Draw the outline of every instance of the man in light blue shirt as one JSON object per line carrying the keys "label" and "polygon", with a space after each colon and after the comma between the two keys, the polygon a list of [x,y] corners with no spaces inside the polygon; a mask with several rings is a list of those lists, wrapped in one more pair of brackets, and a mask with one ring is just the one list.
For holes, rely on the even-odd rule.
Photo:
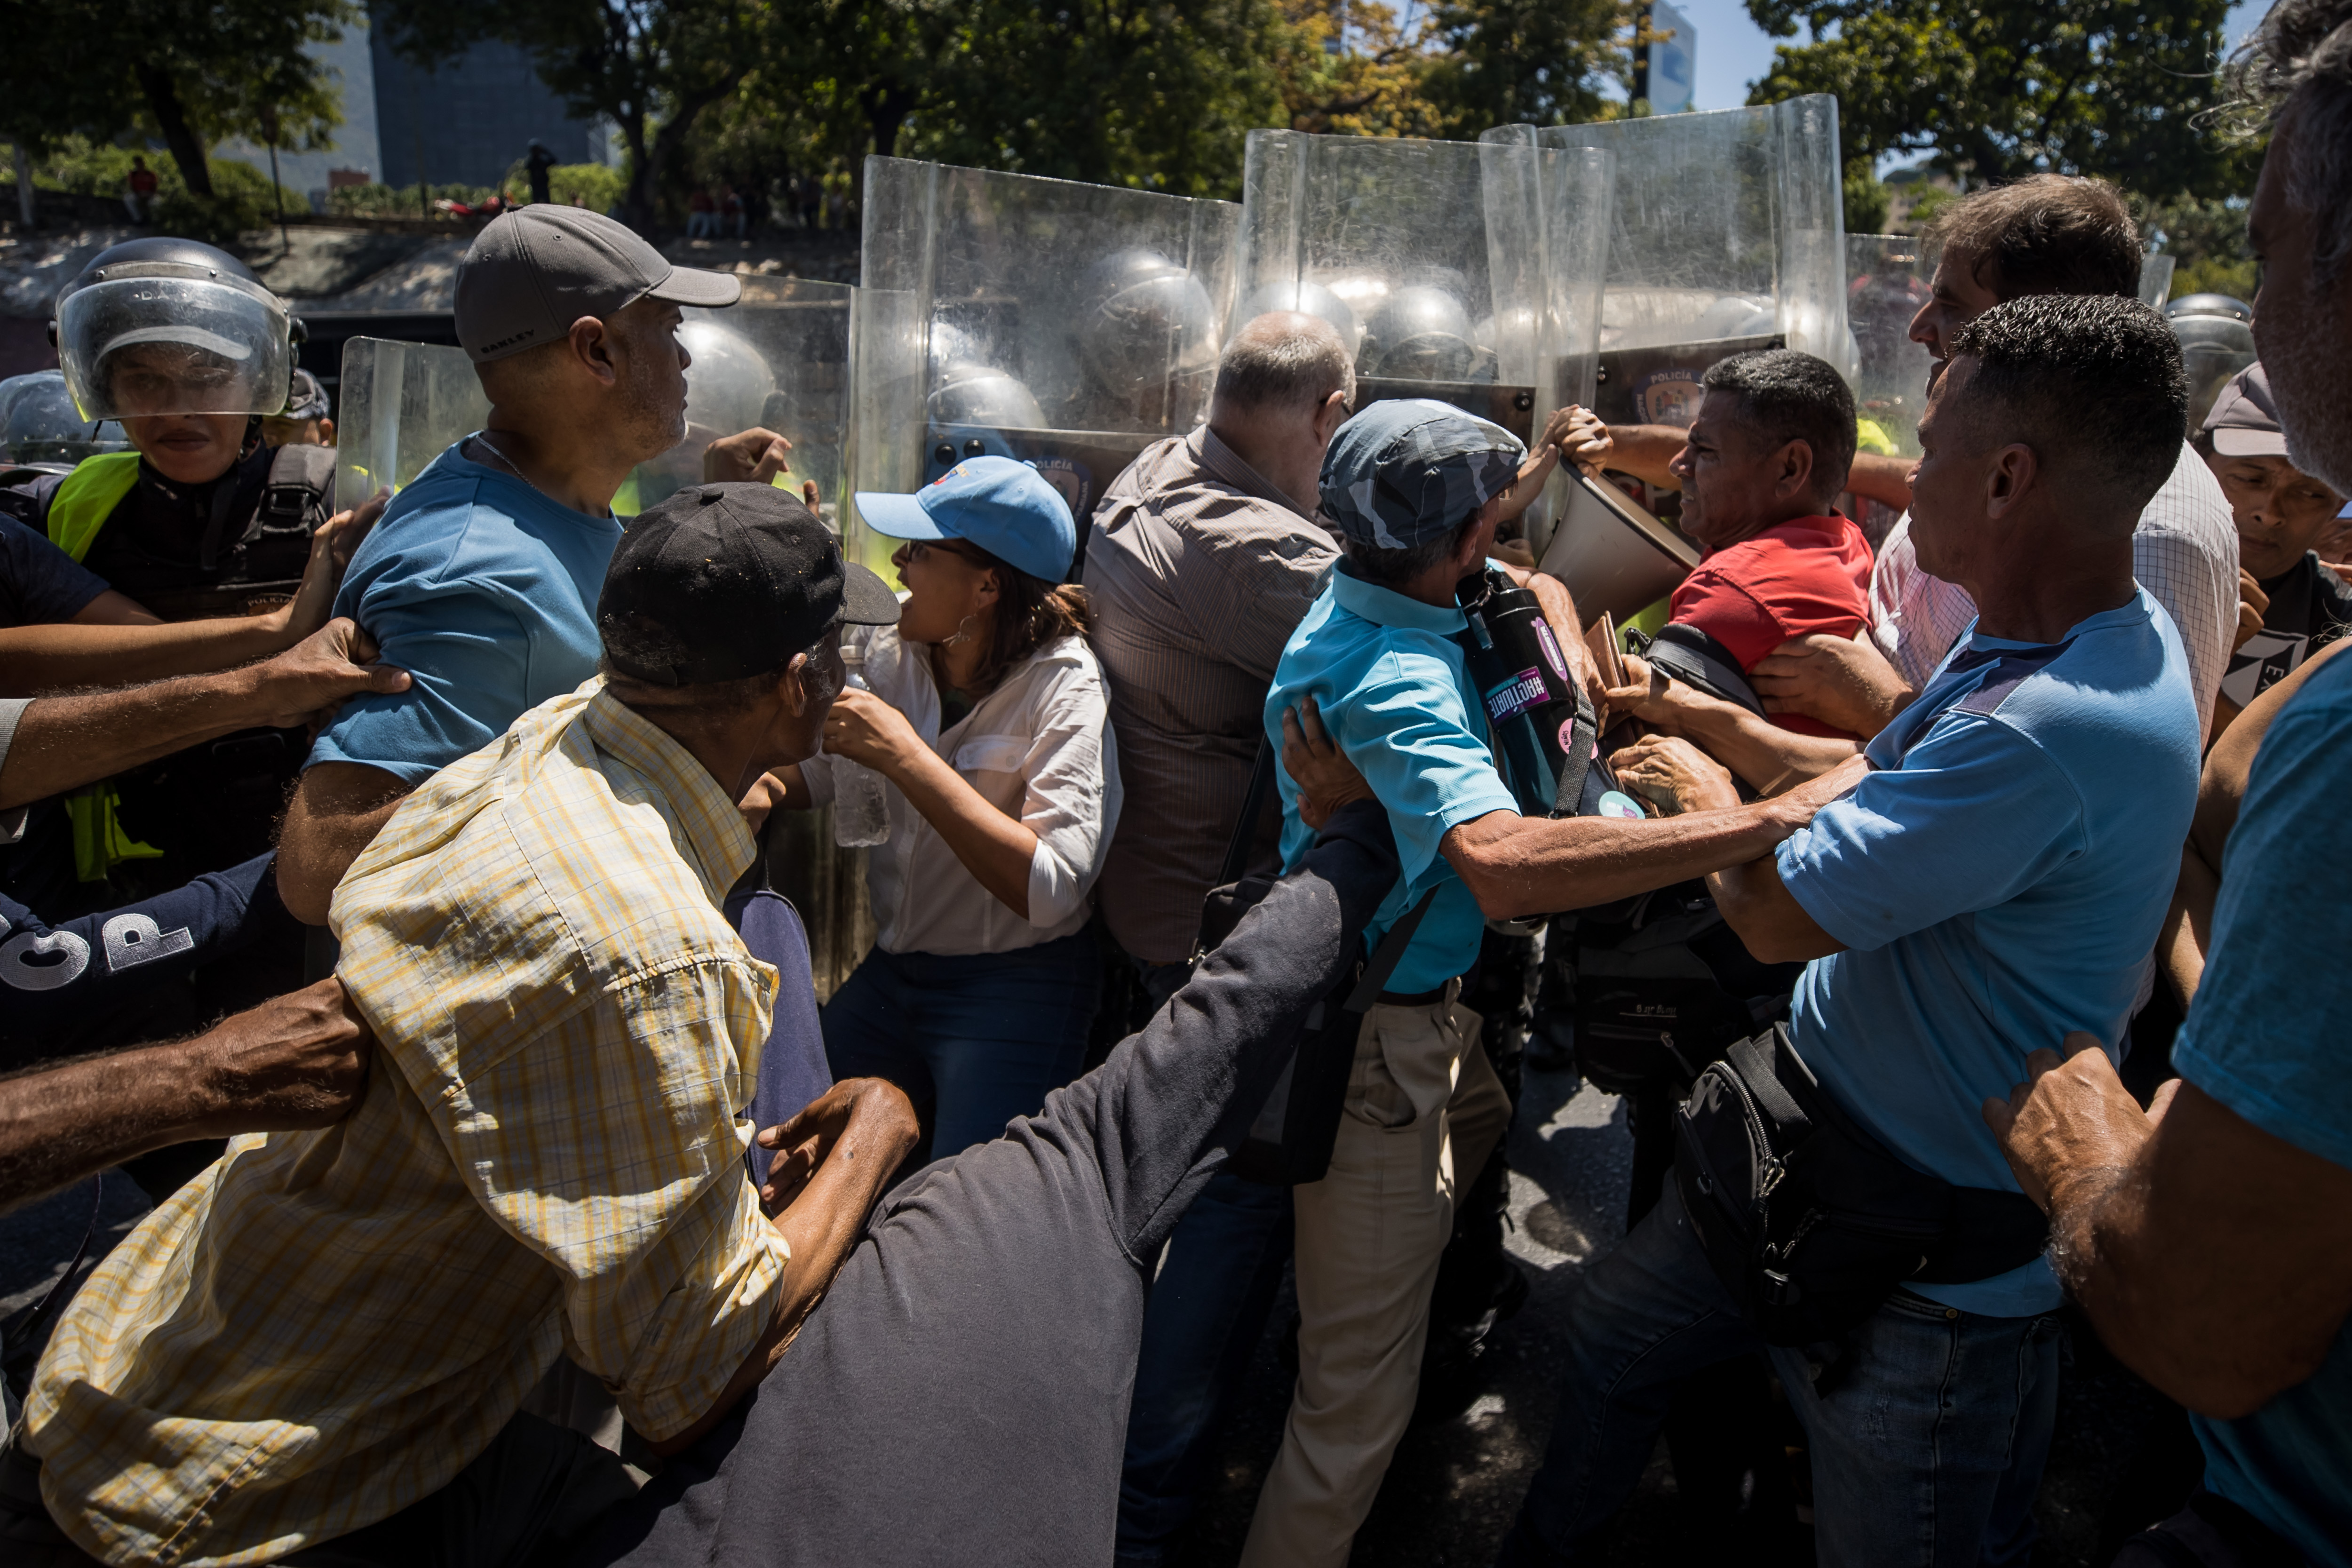
{"label": "man in light blue shirt", "polygon": [[[2187,402],[2178,345],[2156,312],[2123,298],[2041,296],[1999,304],[1962,331],[1922,424],[1911,524],[1922,567],[1969,590],[1980,615],[1919,696],[1864,753],[1874,771],[1776,852],[1709,879],[1724,919],[1762,962],[1811,961],[1792,1003],[1790,1039],[1833,1102],[1909,1165],[1954,1185],[2014,1194],[2018,1184],[1981,1131],[1979,1104],[2017,1079],[2053,1030],[2089,1029],[2110,1049],[2120,1039],[2164,914],[2195,800],[2200,734],[2186,658],[2170,620],[2132,578],[2132,533],[2141,508],[2171,471]],[[1986,1279],[1900,1288],[1844,1337],[1837,1378],[1815,1384],[1817,1350],[1772,1347],[1773,1360],[1809,1436],[1818,1556],[1826,1568],[2023,1563],[2056,1407],[2059,1289],[2037,1258]],[[1672,1190],[1570,1303],[1572,1357],[1552,1447],[1500,1561],[1509,1564],[1575,1563],[1639,1477],[1675,1382],[1758,1342]],[[1737,797],[1719,769],[1676,794],[1686,810]]]}
{"label": "man in light blue shirt", "polygon": [[[1496,769],[1482,707],[1465,685],[1455,585],[1485,562],[1522,451],[1508,433],[1441,403],[1379,402],[1340,427],[1321,472],[1322,507],[1342,531],[1344,557],[1285,648],[1264,710],[1268,737],[1279,749],[1286,714],[1297,708],[1311,736],[1318,721],[1390,815],[1402,874],[1366,935],[1371,946],[1427,894],[1433,900],[1363,1026],[1328,1173],[1294,1190],[1301,1376],[1281,1452],[1261,1495],[1243,1559],[1245,1568],[1343,1563],[1414,1404],[1432,1284],[1451,1226],[1454,1184],[1474,1178],[1507,1124],[1510,1105],[1476,1041],[1479,1019],[1459,1005],[1462,975],[1477,960],[1484,921],[1582,907],[1663,886],[1767,853],[1844,783],[1826,780],[1771,801],[1658,822],[1597,817],[1524,819]],[[1597,689],[1567,590],[1549,578],[1529,579],[1573,665],[1560,673]],[[1282,776],[1285,868],[1295,868],[1313,844],[1295,782]]]}
{"label": "man in light blue shirt", "polygon": [[[440,768],[497,738],[523,712],[588,680],[599,657],[593,605],[621,531],[609,505],[632,469],[684,439],[687,353],[676,338],[683,305],[730,306],[741,289],[736,277],[677,268],[620,223],[580,209],[539,205],[500,216],[481,232],[458,268],[456,326],[492,406],[485,428],[445,451],[395,498],[346,574],[334,613],[353,617],[415,680],[407,693],[351,701],[316,742],[280,828],[277,867],[279,893],[297,918],[320,925],[341,876],[407,793]],[[782,442],[761,430],[726,440],[720,479],[767,479],[782,467]]]}
{"label": "man in light blue shirt", "polygon": [[[2191,1411],[2206,1468],[2185,1510],[2124,1546],[2114,1568],[2151,1568],[2189,1562],[2221,1568],[2283,1563],[2352,1568],[2352,1083],[2345,1047],[2352,998],[2352,911],[2342,887],[2352,844],[2352,655],[2336,650],[2250,707],[2240,727],[2269,723],[2250,763],[2216,749],[2199,832],[2229,832],[2207,939],[2189,923],[2173,972],[2195,989],[2172,1058],[2181,1074],[2144,1113],[2091,1039],[2041,1041],[2026,1082],[1983,1110],[2025,1187],[2048,1211],[2061,1277],[2108,1347],[2129,1367]],[[2341,395],[2341,366],[2352,345],[2352,271],[2340,242],[2352,171],[2313,147],[2336,143],[2352,101],[2352,62],[2330,44],[2352,20],[2352,0],[2282,0],[2250,42],[2247,82],[2269,101],[2273,132],[2247,228],[2265,265],[2255,331],[2295,466],[2352,493],[2352,405]],[[2230,784],[2242,775],[2244,794],[2229,825]]]}

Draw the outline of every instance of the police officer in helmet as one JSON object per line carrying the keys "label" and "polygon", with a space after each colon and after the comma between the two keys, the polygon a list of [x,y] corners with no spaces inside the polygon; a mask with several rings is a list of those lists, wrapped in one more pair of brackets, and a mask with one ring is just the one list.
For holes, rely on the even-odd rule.
{"label": "police officer in helmet", "polygon": [[[117,421],[131,449],[92,453],[65,473],[17,470],[0,481],[0,510],[31,527],[133,601],[171,621],[259,613],[289,602],[300,584],[317,531],[331,511],[334,451],[322,446],[267,446],[262,421],[287,407],[300,324],[247,267],[220,249],[185,239],[152,236],[104,249],[59,294],[50,329],[67,388],[82,419]],[[302,731],[257,730],[224,737],[162,760],[107,785],[109,825],[77,820],[79,876],[104,875],[136,893],[174,885],[267,851],[272,825],[306,748]]]}
{"label": "police officer in helmet", "polygon": [[261,420],[286,407],[300,325],[246,265],[210,245],[158,236],[129,241],[102,251],[61,292],[50,328],[68,387],[84,418],[119,420],[134,450],[86,458],[71,473],[0,488],[0,507],[37,529],[112,585],[170,620],[251,611],[290,595],[310,553],[310,535],[331,510],[333,457],[330,448],[265,446]]}

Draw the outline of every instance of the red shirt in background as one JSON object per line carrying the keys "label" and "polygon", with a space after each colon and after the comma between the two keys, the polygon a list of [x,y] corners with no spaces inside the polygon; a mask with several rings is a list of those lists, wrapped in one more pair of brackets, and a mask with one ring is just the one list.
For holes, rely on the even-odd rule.
{"label": "red shirt in background", "polygon": [[[1783,642],[1818,631],[1849,638],[1868,625],[1873,552],[1857,525],[1840,514],[1792,519],[1706,556],[1670,597],[1670,621],[1696,626],[1720,643],[1746,673]],[[1777,715],[1774,721],[1797,732],[1843,737],[1845,733],[1801,715]]]}

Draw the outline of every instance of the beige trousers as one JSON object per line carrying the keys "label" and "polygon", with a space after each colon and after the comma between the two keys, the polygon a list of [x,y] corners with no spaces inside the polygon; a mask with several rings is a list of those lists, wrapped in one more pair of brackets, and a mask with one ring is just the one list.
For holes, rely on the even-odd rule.
{"label": "beige trousers", "polygon": [[1365,1017],[1329,1170],[1321,1181],[1294,1188],[1300,1371],[1282,1447],[1261,1493],[1242,1559],[1243,1568],[1342,1568],[1415,1404],[1432,1289],[1441,1255],[1451,1235],[1456,1188],[1474,1180],[1507,1126],[1510,1103],[1477,1041],[1481,1019],[1459,1003],[1456,981],[1439,1004],[1417,1007],[1379,1005]]}

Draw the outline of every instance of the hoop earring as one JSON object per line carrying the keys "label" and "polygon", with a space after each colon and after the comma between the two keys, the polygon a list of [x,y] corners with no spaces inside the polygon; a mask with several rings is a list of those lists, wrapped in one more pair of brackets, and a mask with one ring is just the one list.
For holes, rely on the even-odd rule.
{"label": "hoop earring", "polygon": [[964,629],[975,616],[968,615],[961,619],[956,633],[943,642],[942,647],[949,647],[971,640],[971,634]]}

